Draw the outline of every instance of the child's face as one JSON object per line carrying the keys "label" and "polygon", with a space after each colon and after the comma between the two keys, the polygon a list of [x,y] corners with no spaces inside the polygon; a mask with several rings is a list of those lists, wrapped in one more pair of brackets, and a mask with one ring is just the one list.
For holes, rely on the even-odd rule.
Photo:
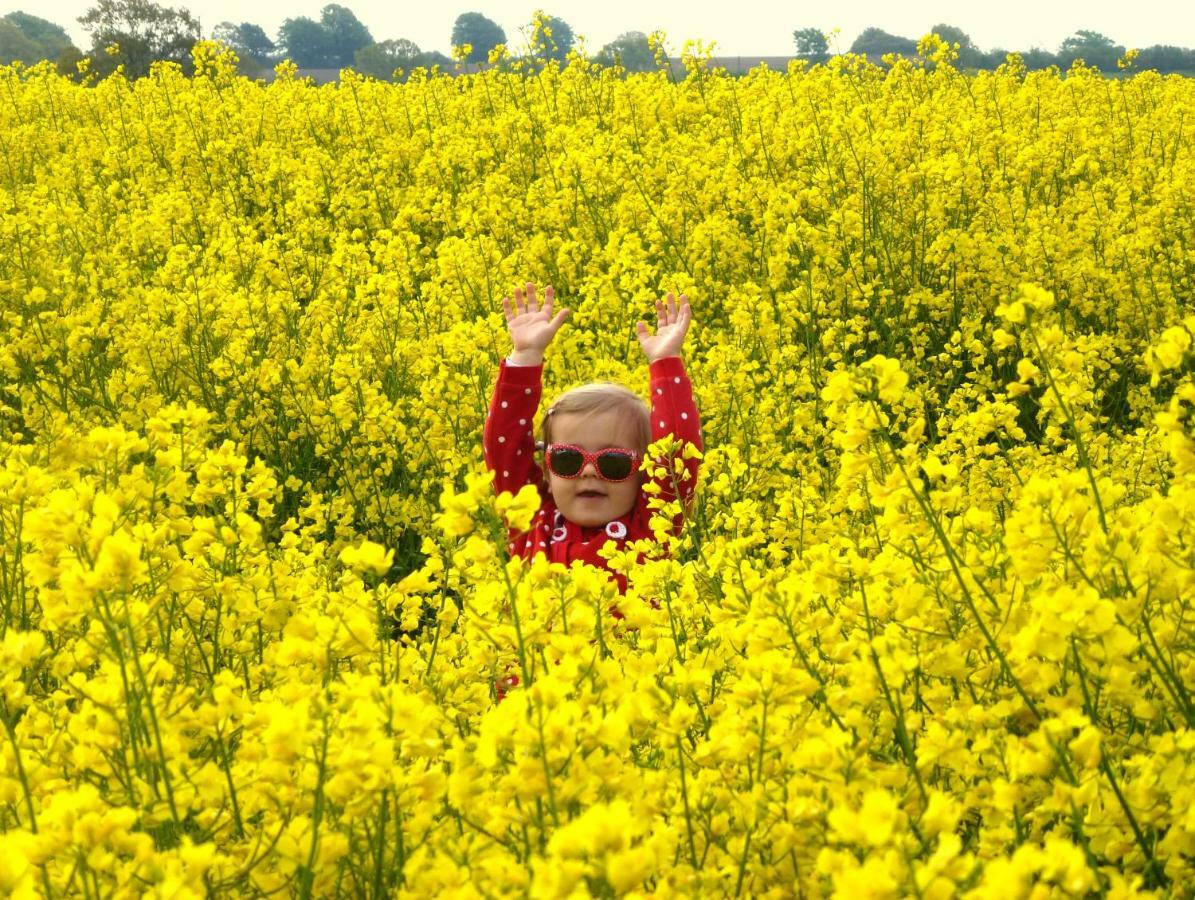
{"label": "child's face", "polygon": [[[587,462],[577,477],[569,479],[560,477],[548,471],[549,489],[557,506],[568,521],[584,526],[601,526],[630,512],[637,500],[642,480],[642,469],[637,470],[625,481],[611,482],[601,479],[592,463]],[[592,453],[611,447],[642,450],[635,446],[626,418],[614,412],[587,415],[565,414],[554,417],[552,421],[552,442],[559,444],[574,444]],[[601,496],[583,496],[587,492],[596,492]]]}

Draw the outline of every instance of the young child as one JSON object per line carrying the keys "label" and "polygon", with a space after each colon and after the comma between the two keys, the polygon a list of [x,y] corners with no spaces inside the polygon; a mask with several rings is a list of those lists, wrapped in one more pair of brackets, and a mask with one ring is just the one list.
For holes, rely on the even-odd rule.
{"label": "young child", "polygon": [[[670,433],[702,450],[700,423],[690,383],[679,355],[692,315],[686,295],[681,295],[679,309],[673,294],[656,303],[658,326],[653,336],[643,321],[637,323],[637,337],[650,365],[651,409],[632,391],[614,383],[592,383],[565,392],[545,414],[542,427],[542,463],[537,463],[532,421],[540,402],[544,352],[570,312],[566,307],[553,314],[554,289],[547,286],[542,306],[537,302],[535,284],[526,284],[526,295],[516,288],[514,302],[504,297],[503,307],[514,351],[502,361],[484,431],[485,460],[494,475],[494,490],[516,493],[529,482],[538,487],[542,502],[529,532],[510,531],[508,550],[527,559],[542,551],[550,561],[568,565],[575,559],[605,568],[598,552],[610,539],[618,543],[652,537],[643,459],[648,444]],[[698,459],[683,459],[690,478],[679,482],[683,504],[689,509],[698,477]],[[673,478],[659,478],[657,496],[669,501],[677,496]],[[610,573],[624,594],[627,579],[619,573]],[[679,514],[672,523],[678,535],[685,517]]]}

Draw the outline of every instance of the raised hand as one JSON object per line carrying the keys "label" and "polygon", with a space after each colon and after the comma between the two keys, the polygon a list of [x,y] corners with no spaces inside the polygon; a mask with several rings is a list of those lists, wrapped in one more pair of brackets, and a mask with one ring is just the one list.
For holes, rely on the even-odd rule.
{"label": "raised hand", "polygon": [[510,298],[503,298],[503,307],[515,354],[527,360],[537,356],[542,362],[542,355],[571,311],[564,307],[553,315],[554,290],[552,286],[546,286],[544,293],[544,301],[542,305],[537,301],[535,284],[528,282],[525,287],[525,298],[523,289],[515,289],[513,302]]}
{"label": "raised hand", "polygon": [[669,293],[665,301],[656,300],[657,324],[656,335],[651,335],[645,322],[641,320],[637,323],[637,337],[649,363],[665,357],[678,355],[682,346],[692,318],[691,309],[686,295],[680,295],[680,304],[679,309],[673,294]]}

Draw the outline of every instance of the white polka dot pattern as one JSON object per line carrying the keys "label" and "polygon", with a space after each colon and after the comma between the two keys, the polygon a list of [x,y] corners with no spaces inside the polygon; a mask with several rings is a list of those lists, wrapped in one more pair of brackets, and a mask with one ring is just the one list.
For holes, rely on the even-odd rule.
{"label": "white polka dot pattern", "polygon": [[[530,424],[540,398],[539,369],[501,368],[483,433],[486,464],[496,476],[495,490],[516,492],[528,483],[539,487],[543,500],[529,535],[509,533],[508,549],[529,559],[543,550],[551,558],[566,562],[580,560],[603,568],[608,565],[597,553],[608,540],[633,540],[652,537],[645,502],[649,495],[641,493],[630,514],[600,526],[580,526],[567,520],[543,482],[543,470],[536,464],[534,431]],[[703,450],[698,411],[693,401],[692,389],[679,358],[672,357],[649,364],[652,442],[670,434]],[[678,492],[687,501],[693,498],[700,460],[683,459],[689,477],[679,486],[666,476],[657,482],[664,499],[676,498]],[[677,515],[676,528],[683,526],[683,516]],[[625,580],[619,576],[620,588],[625,590]]]}

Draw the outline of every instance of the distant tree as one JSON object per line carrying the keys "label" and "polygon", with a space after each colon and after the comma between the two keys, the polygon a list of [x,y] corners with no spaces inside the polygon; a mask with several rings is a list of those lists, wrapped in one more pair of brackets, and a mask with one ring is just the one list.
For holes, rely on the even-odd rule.
{"label": "distant tree", "polygon": [[876,57],[891,53],[895,53],[907,56],[913,55],[916,51],[917,42],[911,39],[887,33],[880,28],[870,27],[860,33],[850,48],[850,52]]}
{"label": "distant tree", "polygon": [[506,42],[505,32],[499,25],[480,13],[470,12],[459,15],[455,21],[450,42],[455,47],[469,44],[472,50],[466,58],[466,62],[486,62],[491,50],[498,45]]}
{"label": "distant tree", "polygon": [[974,43],[969,35],[957,27],[939,23],[929,30],[951,45],[958,44],[958,66],[977,67],[984,63],[984,55]]}
{"label": "distant tree", "polygon": [[41,47],[31,39],[19,28],[5,18],[0,20],[0,65],[8,65],[17,61],[27,64],[32,64],[45,57]]}
{"label": "distant tree", "polygon": [[821,62],[828,58],[829,52],[829,46],[827,37],[822,31],[816,28],[806,28],[792,32],[797,56],[812,62]]}
{"label": "distant tree", "polygon": [[274,42],[270,40],[261,26],[252,23],[244,22],[238,25],[225,20],[214,27],[212,33],[212,39],[221,41],[235,51],[242,60],[264,61],[270,58],[276,48]]}
{"label": "distant tree", "polygon": [[17,27],[22,33],[39,47],[40,53],[39,58],[55,59],[63,50],[73,46],[72,41],[62,27],[45,19],[20,11],[14,11],[5,15],[0,21],[5,21]]}
{"label": "distant tree", "polygon": [[1079,30],[1064,40],[1060,46],[1059,53],[1065,54],[1094,47],[1106,49],[1110,49],[1115,46],[1112,39],[1100,33],[1088,30]]}
{"label": "distant tree", "polygon": [[78,64],[85,58],[83,53],[76,47],[72,45],[61,51],[56,60],[56,67],[59,74],[77,79],[81,77],[78,68]]}
{"label": "distant tree", "polygon": [[[186,9],[165,7],[149,0],[97,0],[96,4],[77,20],[88,32],[92,44],[91,53],[96,71],[105,72],[123,63],[127,76],[134,78],[147,74],[151,62],[158,60],[173,60],[189,68],[191,47],[200,39],[200,24]],[[119,45],[119,53],[110,57],[104,49],[113,44]]]}
{"label": "distant tree", "polygon": [[278,43],[286,57],[302,68],[326,68],[334,65],[335,52],[331,34],[322,24],[306,17],[284,19],[278,33]]}
{"label": "distant tree", "polygon": [[1060,65],[1067,67],[1076,59],[1081,58],[1086,63],[1104,71],[1115,70],[1117,61],[1123,54],[1126,48],[1115,44],[1112,39],[1100,33],[1088,30],[1079,30],[1063,41],[1059,48],[1058,56]]}
{"label": "distant tree", "polygon": [[408,71],[421,64],[422,50],[413,42],[406,39],[380,41],[358,50],[354,57],[354,69],[362,74],[369,75],[380,80],[392,80],[394,69],[401,68]]}
{"label": "distant tree", "polygon": [[979,62],[975,65],[979,68],[994,69],[1005,63],[1010,51],[1002,48],[995,48],[981,55]]}
{"label": "distant tree", "polygon": [[647,37],[643,32],[631,31],[622,34],[604,46],[597,56],[596,61],[605,66],[619,65],[628,72],[646,72],[655,70],[655,58]]}
{"label": "distant tree", "polygon": [[345,67],[353,64],[354,56],[357,51],[374,43],[372,36],[366,26],[360,22],[352,11],[345,7],[337,4],[329,4],[322,8],[320,24],[328,31],[331,43],[332,66]]}
{"label": "distant tree", "polygon": [[531,24],[532,32],[532,54],[544,60],[553,59],[564,62],[574,43],[574,35],[571,27],[562,19],[537,12]]}
{"label": "distant tree", "polygon": [[1195,50],[1167,45],[1154,45],[1141,50],[1136,62],[1135,68],[1142,70],[1153,69],[1163,73],[1172,72],[1188,72],[1195,71]]}
{"label": "distant tree", "polygon": [[1042,69],[1061,64],[1058,56],[1046,50],[1037,47],[1033,47],[1026,51],[1022,52],[1022,58],[1027,68],[1033,70]]}
{"label": "distant tree", "polygon": [[437,51],[423,51],[412,65],[412,70],[416,68],[422,68],[431,69],[438,66],[445,70],[452,65],[453,60],[444,54]]}

